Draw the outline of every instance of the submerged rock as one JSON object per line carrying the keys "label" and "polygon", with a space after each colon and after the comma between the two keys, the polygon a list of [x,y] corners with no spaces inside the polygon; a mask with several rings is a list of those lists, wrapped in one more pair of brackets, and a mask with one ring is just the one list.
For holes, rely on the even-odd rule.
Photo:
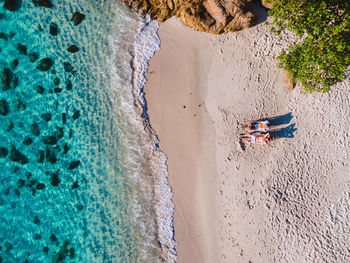
{"label": "submerged rock", "polygon": [[9,155],[10,160],[21,164],[23,165],[27,164],[29,160],[28,159],[26,156],[19,151],[13,146],[11,146],[10,151],[10,157]]}
{"label": "submerged rock", "polygon": [[63,138],[64,134],[64,131],[62,127],[56,126],[55,129],[54,133],[56,137],[60,139]]}
{"label": "submerged rock", "polygon": [[16,46],[16,48],[20,54],[27,55],[27,46],[23,45],[20,43],[19,42]]}
{"label": "submerged rock", "polygon": [[84,14],[79,12],[75,12],[72,17],[71,20],[72,22],[73,20],[75,25],[79,25],[85,18],[85,15]]}
{"label": "submerged rock", "polygon": [[61,93],[62,92],[62,88],[54,88],[54,92],[57,93]]}
{"label": "submerged rock", "polygon": [[66,113],[62,113],[62,124],[65,124],[66,122]]}
{"label": "submerged rock", "polygon": [[[52,186],[57,187],[59,185],[60,181],[58,174],[52,174],[51,177],[51,182]],[[51,237],[50,238],[51,240]]]}
{"label": "submerged rock", "polygon": [[0,114],[4,116],[6,116],[7,115],[9,111],[9,107],[8,102],[4,99],[0,99]]}
{"label": "submerged rock", "polygon": [[46,91],[45,90],[42,86],[39,85],[35,87],[36,92],[40,94],[42,94]]}
{"label": "submerged rock", "polygon": [[78,110],[74,110],[74,112],[72,117],[75,121],[76,120],[80,117],[80,111]]}
{"label": "submerged rock", "polygon": [[44,58],[40,60],[40,62],[36,68],[41,71],[46,71],[50,69],[54,63],[50,58]]}
{"label": "submerged rock", "polygon": [[41,118],[47,122],[49,122],[51,120],[52,116],[52,114],[50,113],[43,113],[42,115],[41,113]]}
{"label": "submerged rock", "polygon": [[19,189],[20,188],[21,188],[25,186],[25,180],[21,179],[18,179],[17,184]]}
{"label": "submerged rock", "polygon": [[33,223],[37,225],[41,224],[40,223],[39,217],[38,216],[34,216]]}
{"label": "submerged rock", "polygon": [[33,239],[36,240],[40,240],[42,238],[41,235],[37,234],[34,234]]}
{"label": "submerged rock", "polygon": [[32,52],[28,54],[29,60],[32,64],[33,63],[39,58],[39,54],[35,52]]}
{"label": "submerged rock", "polygon": [[6,120],[3,125],[3,127],[2,127],[4,131],[8,132],[12,130],[14,127],[14,125],[12,121],[10,120]]}
{"label": "submerged rock", "polygon": [[215,34],[219,34],[237,31],[251,26],[257,23],[257,15],[252,13],[253,10],[258,10],[255,5],[259,1],[245,0],[234,0],[230,1],[216,0],[206,0],[208,1],[199,0],[122,0],[125,4],[142,14],[149,14],[151,18],[160,22],[163,22],[175,15],[177,17],[182,21],[182,23],[196,30]]}
{"label": "submerged rock", "polygon": [[46,160],[51,163],[54,164],[57,162],[57,158],[56,155],[54,151],[47,147],[46,150]]}
{"label": "submerged rock", "polygon": [[71,80],[67,80],[66,83],[66,90],[72,90],[72,84]]}
{"label": "submerged rock", "polygon": [[26,109],[26,105],[19,99],[15,99],[12,103],[11,107],[13,111],[16,111],[20,112],[25,110]]}
{"label": "submerged rock", "polygon": [[39,6],[48,8],[52,8],[53,5],[52,4],[50,0],[32,0],[32,1],[35,6]]}
{"label": "submerged rock", "polygon": [[55,77],[53,81],[53,83],[56,87],[57,86],[60,84],[60,79],[57,77]]}
{"label": "submerged rock", "polygon": [[47,145],[53,145],[57,144],[57,138],[54,136],[44,136],[43,139],[43,143]]}
{"label": "submerged rock", "polygon": [[64,66],[64,70],[69,73],[69,72],[73,72],[74,69],[72,65],[68,62],[64,62],[63,64]]}
{"label": "submerged rock", "polygon": [[49,31],[52,36],[54,36],[58,35],[59,31],[59,28],[57,24],[53,22],[50,23]]}
{"label": "submerged rock", "polygon": [[75,169],[76,168],[80,165],[80,161],[78,160],[74,161],[73,161],[69,164],[68,169],[69,170]]}
{"label": "submerged rock", "polygon": [[30,127],[30,130],[33,135],[37,137],[40,135],[40,131],[39,126],[36,122],[33,122]]}
{"label": "submerged rock", "polygon": [[28,136],[24,139],[23,144],[27,146],[28,146],[32,144],[33,142],[33,140]]}
{"label": "submerged rock", "polygon": [[17,87],[18,83],[18,77],[8,68],[3,68],[1,74],[1,78],[2,90],[5,91],[9,89],[14,89]]}
{"label": "submerged rock", "polygon": [[82,211],[84,207],[82,204],[77,204],[76,206],[77,210]]}
{"label": "submerged rock", "polygon": [[75,189],[79,187],[78,181],[75,181],[72,186],[72,189]]}
{"label": "submerged rock", "polygon": [[11,69],[16,69],[19,63],[18,59],[15,59],[11,61],[10,64]]}
{"label": "submerged rock", "polygon": [[18,11],[16,10],[20,9],[21,5],[21,0],[4,0],[3,8],[4,8],[10,11]]}
{"label": "submerged rock", "polygon": [[45,152],[43,150],[39,150],[38,155],[38,161],[37,159],[38,163],[42,163],[44,161],[45,157]]}
{"label": "submerged rock", "polygon": [[36,190],[41,190],[45,188],[46,186],[46,185],[42,183],[38,183],[36,186]]}
{"label": "submerged rock", "polygon": [[64,144],[63,153],[64,154],[66,154],[69,150],[69,148],[67,144]]}
{"label": "submerged rock", "polygon": [[7,148],[3,147],[0,147],[0,158],[6,158],[7,154],[8,156],[8,152]]}
{"label": "submerged rock", "polygon": [[71,45],[70,48],[69,46],[67,50],[71,53],[75,53],[79,51],[79,48],[75,45]]}
{"label": "submerged rock", "polygon": [[8,39],[6,34],[2,32],[0,32],[0,39],[3,39],[7,41]]}

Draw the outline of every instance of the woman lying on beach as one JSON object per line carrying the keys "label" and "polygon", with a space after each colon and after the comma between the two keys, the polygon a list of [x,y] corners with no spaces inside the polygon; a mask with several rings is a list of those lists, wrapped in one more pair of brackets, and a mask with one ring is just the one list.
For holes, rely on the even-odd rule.
{"label": "woman lying on beach", "polygon": [[251,143],[260,144],[264,144],[268,146],[269,146],[270,133],[263,134],[249,133],[247,134],[242,134],[240,135],[240,139],[246,142]]}
{"label": "woman lying on beach", "polygon": [[258,121],[246,123],[241,124],[241,127],[244,129],[254,131],[268,132],[269,128],[268,126],[269,122],[267,120],[265,121]]}

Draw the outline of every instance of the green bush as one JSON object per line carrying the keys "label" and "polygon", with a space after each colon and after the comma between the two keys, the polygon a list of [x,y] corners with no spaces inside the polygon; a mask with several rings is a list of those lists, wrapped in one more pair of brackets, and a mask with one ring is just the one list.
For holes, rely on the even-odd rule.
{"label": "green bush", "polygon": [[332,85],[344,79],[346,71],[350,64],[350,7],[349,0],[276,0],[268,14],[273,17],[273,21],[271,30],[277,34],[279,34],[286,29],[293,31],[298,36],[302,38],[302,43],[291,46],[286,50],[282,51],[278,58],[279,62],[279,67],[286,69],[294,80],[299,80],[306,91],[310,92],[315,91],[327,92]]}

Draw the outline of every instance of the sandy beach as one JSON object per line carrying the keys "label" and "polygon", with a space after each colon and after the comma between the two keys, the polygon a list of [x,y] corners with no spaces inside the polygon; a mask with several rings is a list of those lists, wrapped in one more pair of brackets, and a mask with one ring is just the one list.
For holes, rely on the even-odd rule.
{"label": "sandy beach", "polygon": [[[350,262],[349,244],[350,238],[350,172],[349,168],[350,146],[350,82],[348,78],[331,89],[329,93],[305,94],[298,85],[294,90],[286,89],[282,70],[278,69],[275,58],[281,49],[294,41],[292,36],[275,36],[270,34],[268,27],[262,24],[239,32],[216,36],[197,32],[184,26],[177,19],[173,18],[160,25],[161,49],[151,58],[145,91],[151,125],[158,135],[161,149],[168,157],[169,182],[174,194],[175,211],[174,220],[175,239],[177,243],[178,262]],[[272,141],[269,147],[244,145],[239,143],[238,138],[240,132],[239,123],[269,117],[272,125]]]}

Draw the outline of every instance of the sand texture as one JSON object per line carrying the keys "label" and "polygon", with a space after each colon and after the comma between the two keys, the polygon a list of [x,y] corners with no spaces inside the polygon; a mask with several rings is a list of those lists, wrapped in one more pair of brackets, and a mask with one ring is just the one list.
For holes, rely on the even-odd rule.
{"label": "sand texture", "polygon": [[[298,84],[294,90],[287,89],[282,70],[278,69],[275,58],[283,47],[294,40],[293,35],[273,36],[263,24],[228,35],[213,36],[189,30],[174,18],[160,25],[161,48],[151,60],[146,91],[151,124],[159,136],[161,149],[167,154],[170,184],[174,193],[175,211],[175,238],[177,242],[178,262],[333,262],[350,262],[350,171],[349,167],[350,137],[350,82],[349,78],[338,84],[327,94],[304,94]],[[270,147],[240,144],[238,138],[240,131],[239,122],[270,117],[273,137]]]}

